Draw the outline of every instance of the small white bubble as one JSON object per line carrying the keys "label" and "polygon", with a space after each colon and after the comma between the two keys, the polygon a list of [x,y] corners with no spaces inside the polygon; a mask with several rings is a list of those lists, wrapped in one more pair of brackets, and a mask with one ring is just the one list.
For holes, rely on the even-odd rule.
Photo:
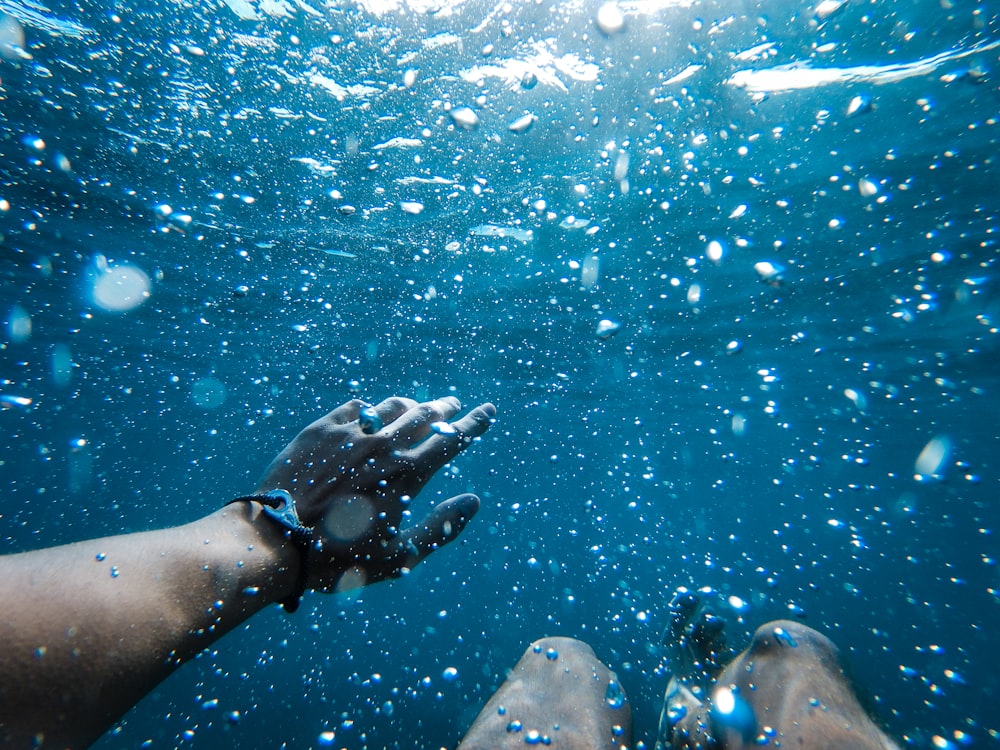
{"label": "small white bubble", "polygon": [[450,112],[451,117],[455,124],[464,129],[470,130],[475,128],[479,125],[480,119],[476,112],[466,106],[453,108]]}
{"label": "small white bubble", "polygon": [[878,184],[871,180],[866,178],[861,178],[858,182],[858,187],[860,194],[864,197],[871,197],[876,195],[879,191]]}
{"label": "small white bubble", "polygon": [[603,319],[597,324],[595,334],[599,340],[608,340],[617,334],[622,329],[622,323],[608,319]]}
{"label": "small white bubble", "polygon": [[511,122],[508,126],[509,131],[520,134],[528,131],[538,119],[537,116],[531,113],[527,113]]}
{"label": "small white bubble", "polygon": [[773,286],[780,286],[784,280],[785,268],[780,264],[766,260],[755,263],[754,268],[761,280],[766,283]]}
{"label": "small white bubble", "polygon": [[598,10],[596,17],[596,22],[601,31],[608,35],[615,34],[623,29],[625,22],[625,18],[623,12],[616,2],[605,2]]}
{"label": "small white bubble", "polygon": [[850,101],[846,110],[847,117],[852,117],[870,112],[873,108],[871,98],[866,95],[855,95]]}
{"label": "small white bubble", "polygon": [[947,462],[951,452],[952,443],[950,438],[942,434],[933,438],[924,446],[915,462],[915,474],[927,477],[933,477],[938,476]]}
{"label": "small white bubble", "polygon": [[720,262],[724,254],[724,247],[722,243],[717,240],[713,240],[708,243],[706,250],[706,255],[708,259],[716,263]]}
{"label": "small white bubble", "polygon": [[431,423],[430,428],[431,431],[437,434],[446,435],[455,435],[459,431],[451,424],[444,421],[438,421]]}
{"label": "small white bubble", "polygon": [[0,394],[0,409],[12,409],[14,408],[27,409],[31,407],[33,401],[30,397],[8,394]]}

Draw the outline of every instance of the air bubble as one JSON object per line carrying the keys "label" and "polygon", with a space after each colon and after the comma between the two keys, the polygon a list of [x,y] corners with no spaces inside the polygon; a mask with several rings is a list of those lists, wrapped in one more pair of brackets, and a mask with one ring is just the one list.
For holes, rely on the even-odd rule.
{"label": "air bubble", "polygon": [[223,405],[227,397],[227,390],[224,384],[216,378],[206,377],[193,382],[191,393],[191,400],[197,407],[208,410],[215,409]]}
{"label": "air bubble", "polygon": [[383,425],[381,418],[373,406],[367,405],[361,408],[359,414],[359,425],[362,431],[366,434],[374,434],[378,432],[382,429]]}
{"label": "air bubble", "polygon": [[609,36],[619,32],[623,29],[625,22],[625,18],[621,9],[616,2],[605,2],[598,10],[596,17],[596,22],[601,31]]}
{"label": "air bubble", "polygon": [[520,134],[528,131],[538,119],[537,116],[531,113],[527,113],[513,121],[508,126],[508,130],[514,133]]}
{"label": "air bubble", "polygon": [[130,264],[110,265],[102,257],[96,260],[97,269],[92,278],[93,283],[91,298],[94,304],[105,310],[115,312],[125,312],[138,306],[150,297],[151,282],[149,277],[142,269]]}
{"label": "air bubble", "polygon": [[605,702],[612,708],[620,708],[625,705],[625,695],[623,689],[617,680],[613,679],[608,682],[605,694]]}
{"label": "air bubble", "polygon": [[469,107],[464,106],[454,108],[450,112],[451,118],[455,124],[464,129],[469,130],[475,129],[479,125],[480,119],[476,112]]}
{"label": "air bubble", "polygon": [[622,329],[622,323],[608,319],[602,319],[597,325],[595,333],[596,337],[601,340],[608,340],[617,334]]}

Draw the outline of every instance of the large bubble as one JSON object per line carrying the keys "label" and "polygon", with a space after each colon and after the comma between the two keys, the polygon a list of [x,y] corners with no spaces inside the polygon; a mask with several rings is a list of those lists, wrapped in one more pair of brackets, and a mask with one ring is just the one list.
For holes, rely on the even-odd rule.
{"label": "large bubble", "polygon": [[100,308],[115,312],[123,312],[134,308],[143,303],[150,295],[151,284],[149,276],[138,267],[128,264],[107,265],[99,263],[97,272],[93,276],[92,301]]}
{"label": "large bubble", "polygon": [[31,55],[25,50],[25,38],[24,31],[20,23],[13,17],[4,13],[0,13],[0,57],[9,60],[31,60]]}
{"label": "large bubble", "polygon": [[194,382],[192,386],[191,397],[195,405],[206,410],[218,408],[225,403],[227,396],[227,390],[224,384],[220,381],[212,377],[204,377]]}

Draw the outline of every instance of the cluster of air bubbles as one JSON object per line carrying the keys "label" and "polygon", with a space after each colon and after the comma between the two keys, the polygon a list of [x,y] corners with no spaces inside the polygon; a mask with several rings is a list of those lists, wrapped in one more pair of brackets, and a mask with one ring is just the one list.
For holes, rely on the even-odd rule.
{"label": "cluster of air bubbles", "polygon": [[[29,160],[32,165],[39,166],[43,163],[41,154],[47,150],[47,143],[38,135],[29,133],[22,136],[20,142],[35,155]],[[51,159],[55,167],[63,172],[70,172],[72,168],[69,159],[65,155],[57,151],[52,153]],[[9,210],[9,203],[5,200],[0,201],[0,210],[6,211]]]}
{"label": "cluster of air bubbles", "polygon": [[154,214],[160,223],[159,227],[162,232],[176,231],[185,234],[193,222],[193,218],[190,214],[175,212],[171,206],[167,204],[159,204],[153,207]]}
{"label": "cluster of air bubbles", "polygon": [[807,613],[805,609],[799,604],[793,601],[789,601],[786,606],[788,613],[798,619],[806,619]]}

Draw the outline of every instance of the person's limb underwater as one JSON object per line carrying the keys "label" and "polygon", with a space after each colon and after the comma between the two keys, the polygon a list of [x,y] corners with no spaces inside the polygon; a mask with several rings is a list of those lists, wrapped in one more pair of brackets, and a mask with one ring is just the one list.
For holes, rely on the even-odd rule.
{"label": "person's limb underwater", "polygon": [[459,745],[457,750],[511,750],[534,744],[549,745],[567,750],[621,750],[632,747],[632,724],[631,709],[617,676],[598,660],[590,646],[574,638],[552,637],[539,640],[529,646],[504,682],[481,711]]}
{"label": "person's limb underwater", "polygon": [[[252,499],[229,505],[192,523],[156,531],[110,537],[0,557],[0,599],[8,604],[0,631],[0,746],[83,748],[93,742],[146,693],[181,664],[258,611],[277,601],[292,610],[303,588],[333,592],[399,576],[458,535],[478,510],[479,499],[467,493],[439,503],[423,520],[405,529],[409,503],[437,470],[487,430],[496,410],[486,403],[451,423],[461,404],[451,397],[422,404],[393,397],[372,408],[357,400],[345,404],[305,428],[269,466]],[[271,506],[290,497],[303,531],[296,539]]]}
{"label": "person's limb underwater", "polygon": [[763,745],[799,748],[803,750],[896,750],[897,746],[867,715],[844,672],[836,646],[821,633],[799,622],[775,621],[759,626],[747,648],[733,659],[721,672],[709,692],[709,700],[702,702],[678,680],[672,679],[665,698],[658,748],[746,750]]}

